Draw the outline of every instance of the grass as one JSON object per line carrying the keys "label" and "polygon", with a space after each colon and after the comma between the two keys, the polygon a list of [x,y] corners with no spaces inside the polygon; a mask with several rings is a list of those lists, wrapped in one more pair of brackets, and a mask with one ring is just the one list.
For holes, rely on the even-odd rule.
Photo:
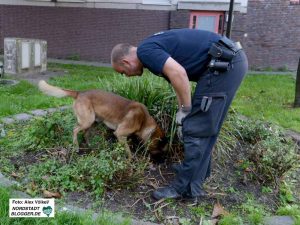
{"label": "grass", "polygon": [[[150,113],[155,111],[151,110],[159,105],[166,106],[161,111],[166,111],[171,114],[175,112],[176,108],[168,109],[169,103],[175,101],[175,95],[170,86],[167,82],[146,72],[142,79],[134,77],[129,79],[116,73],[110,68],[100,68],[91,66],[50,64],[49,69],[68,70],[68,75],[62,77],[58,77],[51,80],[52,84],[72,89],[83,90],[97,88],[115,92],[125,97],[143,102],[149,107]],[[269,121],[285,128],[294,130],[300,132],[300,108],[296,109],[292,107],[294,99],[295,85],[295,80],[289,75],[262,75],[248,75],[241,86],[233,103],[232,107],[238,112],[253,119]],[[35,86],[25,81],[21,81],[18,85],[10,87],[0,87],[0,118],[2,117],[37,109],[41,109],[71,104],[72,100],[67,98],[61,99],[46,96],[39,92]],[[163,105],[160,101],[164,99]],[[148,89],[148,92],[142,92]]]}
{"label": "grass", "polygon": [[36,109],[42,108],[46,108],[55,107],[65,104],[65,100],[49,98],[49,97],[41,95],[41,94],[36,87],[26,81],[21,81],[20,83],[14,86],[0,87],[0,99],[1,97],[0,106],[0,117],[3,117],[16,114],[25,112]]}
{"label": "grass", "polygon": [[121,221],[120,217],[109,212],[103,212],[98,216],[94,219],[91,213],[65,212],[55,212],[55,217],[53,218],[9,218],[9,199],[13,197],[10,192],[7,188],[0,187],[0,225],[8,225],[12,224],[17,225],[33,225],[31,224],[38,225],[74,225],[72,224],[81,225],[95,225],[93,224],[102,225],[127,225],[131,224],[130,219],[126,218]]}
{"label": "grass", "polygon": [[[54,85],[77,90],[83,90],[97,88],[115,92],[127,98],[144,103],[171,137],[176,128],[172,119],[176,111],[176,99],[171,87],[167,82],[160,78],[150,75],[147,71],[143,78],[125,78],[115,73],[109,68],[100,68],[89,66],[60,65],[52,64],[49,68],[69,71],[66,76],[53,78],[49,82]],[[263,75],[247,76],[241,87],[233,104],[233,110],[257,120],[268,120],[283,127],[300,131],[299,109],[291,108],[294,96],[295,82],[291,76],[269,76]],[[95,184],[106,170],[104,181],[111,180],[114,168],[110,166],[103,167],[103,165],[119,166],[121,170],[127,165],[113,165],[112,160],[108,155],[91,155],[84,158],[73,158],[74,164],[69,163],[68,167],[64,167],[56,161],[46,160],[32,166],[30,174],[32,179],[36,179],[36,184],[54,191],[58,190],[62,192],[77,189],[86,189],[93,190],[97,196],[103,192],[103,184]],[[71,145],[71,135],[74,119],[72,113],[68,111],[64,117],[59,114],[57,120],[55,116],[42,119],[38,119],[28,127],[23,124],[21,128],[13,127],[7,130],[7,138],[0,139],[0,151],[2,155],[0,162],[2,166],[2,172],[9,174],[13,168],[6,156],[17,155],[23,150],[28,150],[32,151],[60,146],[67,148]],[[36,87],[22,80],[19,85],[8,87],[1,87],[0,92],[0,117],[11,115],[35,109],[40,109],[72,104],[72,99],[65,98],[61,99],[46,96],[39,92]],[[265,132],[272,133],[270,129],[256,129],[260,127],[252,121],[253,126],[246,124],[241,124],[242,130],[233,122],[237,122],[236,118],[229,116],[223,127],[218,143],[216,160],[220,162],[220,156],[233,155],[236,142],[236,132],[243,131],[243,140],[256,144],[250,141],[258,134],[262,134],[256,139],[261,139]],[[263,210],[251,200],[242,205],[233,213],[223,218],[219,224],[241,224],[244,219],[240,218],[243,214],[247,215],[246,220],[258,225],[262,220]],[[57,215],[53,223],[48,220],[14,220],[14,224],[38,224],[43,221],[43,224],[83,224],[82,220],[87,224],[93,224],[88,216],[61,214]],[[299,208],[283,208],[278,212],[283,215],[292,215],[299,220]],[[207,207],[203,206],[193,210],[192,214],[202,217],[207,216]],[[98,149],[107,149],[111,153],[113,145],[98,145],[106,140],[95,140]],[[1,196],[8,196],[7,191],[0,190],[0,202],[4,202]],[[9,218],[4,218],[0,224],[11,224]],[[0,218],[6,208],[3,204],[0,208]],[[251,166],[244,160],[243,171]],[[48,181],[44,182],[42,174],[48,174]],[[143,171],[144,168],[135,167],[137,171]],[[94,165],[95,171],[89,168],[90,164]],[[25,169],[20,168],[20,173],[26,173]],[[86,177],[88,181],[82,182],[82,177]],[[55,169],[56,173],[51,173],[51,167]],[[110,222],[102,223],[97,224],[111,224]],[[60,221],[71,221],[70,223]],[[188,225],[187,221],[182,223]],[[240,215],[235,213],[240,211]],[[23,132],[19,133],[20,128]]]}
{"label": "grass", "polygon": [[254,119],[272,122],[282,127],[300,132],[300,108],[294,108],[292,107],[294,99],[295,85],[295,81],[292,76],[284,75],[262,75],[248,75],[241,86],[233,103],[232,107],[234,108],[240,113],[246,116]]}

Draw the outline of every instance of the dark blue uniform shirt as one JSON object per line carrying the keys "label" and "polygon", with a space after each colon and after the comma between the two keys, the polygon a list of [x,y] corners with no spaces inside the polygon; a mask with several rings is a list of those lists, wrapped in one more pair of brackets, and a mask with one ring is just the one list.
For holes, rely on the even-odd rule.
{"label": "dark blue uniform shirt", "polygon": [[176,29],[157,33],[147,38],[140,43],[137,50],[137,55],[142,64],[152,72],[157,75],[162,75],[163,67],[168,57],[171,57],[184,67],[186,71],[190,81],[197,81],[206,69],[209,61],[208,51],[212,43],[216,43],[222,37],[215,33],[203,30],[185,29]]}

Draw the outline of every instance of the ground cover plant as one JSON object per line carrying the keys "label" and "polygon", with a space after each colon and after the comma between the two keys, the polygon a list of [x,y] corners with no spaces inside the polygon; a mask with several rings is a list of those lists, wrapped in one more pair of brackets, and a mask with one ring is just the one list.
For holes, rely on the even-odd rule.
{"label": "ground cover plant", "polygon": [[[100,206],[115,211],[124,211],[134,217],[159,222],[177,220],[182,224],[197,224],[201,221],[208,223],[213,220],[212,215],[217,211],[222,212],[214,216],[219,219],[219,224],[259,224],[264,216],[277,213],[281,215],[292,215],[297,221],[299,217],[299,179],[297,175],[299,164],[298,147],[286,136],[281,128],[271,123],[243,118],[236,111],[238,107],[233,107],[228,116],[215,147],[212,165],[212,175],[205,185],[210,197],[204,198],[197,206],[190,202],[167,200],[156,203],[150,196],[152,190],[169,182],[175,176],[170,167],[170,163],[182,160],[182,146],[175,135],[176,129],[173,119],[176,109],[175,95],[169,85],[161,79],[149,75],[142,78],[124,78],[112,73],[110,69],[103,69],[100,76],[98,70],[88,66],[58,66],[69,71],[68,75],[52,79],[48,82],[62,87],[81,90],[95,88],[99,88],[113,91],[125,97],[145,103],[151,113],[167,133],[170,143],[167,162],[157,165],[150,161],[146,147],[138,144],[138,140],[132,138],[130,143],[135,156],[133,162],[127,163],[123,147],[117,143],[111,131],[100,124],[96,124],[92,129],[91,144],[89,148],[80,137],[82,154],[74,153],[72,143],[72,131],[75,119],[70,109],[54,113],[42,118],[38,118],[28,123],[8,125],[4,127],[5,134],[0,140],[0,156],[1,172],[20,182],[19,189],[33,196],[49,194],[62,198],[62,200],[98,211]],[[71,99],[59,100],[45,96],[47,107],[71,104]]]}

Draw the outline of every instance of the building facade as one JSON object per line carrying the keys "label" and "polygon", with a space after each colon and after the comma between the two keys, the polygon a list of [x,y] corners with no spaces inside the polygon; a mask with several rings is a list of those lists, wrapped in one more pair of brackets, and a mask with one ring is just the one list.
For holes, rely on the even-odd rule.
{"label": "building facade", "polygon": [[[0,0],[0,51],[3,52],[3,41],[5,37],[12,37],[42,39],[46,40],[48,44],[48,57],[57,58],[73,58],[104,62],[109,62],[111,49],[116,43],[127,42],[136,45],[145,37],[159,31],[176,28],[207,29],[224,35],[229,6],[229,0],[184,0],[180,1],[174,0],[85,0]],[[232,33],[232,39],[240,41],[244,47],[249,58],[250,68],[264,68],[268,67],[296,69],[300,54],[300,6],[297,0],[235,0]]]}

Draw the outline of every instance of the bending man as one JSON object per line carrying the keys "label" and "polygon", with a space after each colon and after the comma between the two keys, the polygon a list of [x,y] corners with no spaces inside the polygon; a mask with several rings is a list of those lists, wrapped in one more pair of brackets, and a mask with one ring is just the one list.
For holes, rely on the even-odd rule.
{"label": "bending man", "polygon": [[[175,180],[167,187],[160,188],[153,192],[154,199],[169,198],[194,198],[201,197],[206,194],[203,188],[203,182],[210,174],[210,166],[212,150],[227,112],[236,92],[242,81],[246,73],[248,66],[247,58],[240,45],[226,38],[214,33],[202,30],[182,29],[176,29],[157,33],[145,39],[136,47],[129,44],[118,44],[113,48],[111,56],[111,62],[114,69],[118,72],[127,76],[141,76],[144,68],[148,68],[153,74],[160,76],[168,80],[173,87],[176,93],[178,104],[178,111],[176,115],[176,121],[182,128],[182,136],[184,144],[184,161],[176,168],[177,174]],[[191,101],[191,90],[189,81],[198,82]]]}

